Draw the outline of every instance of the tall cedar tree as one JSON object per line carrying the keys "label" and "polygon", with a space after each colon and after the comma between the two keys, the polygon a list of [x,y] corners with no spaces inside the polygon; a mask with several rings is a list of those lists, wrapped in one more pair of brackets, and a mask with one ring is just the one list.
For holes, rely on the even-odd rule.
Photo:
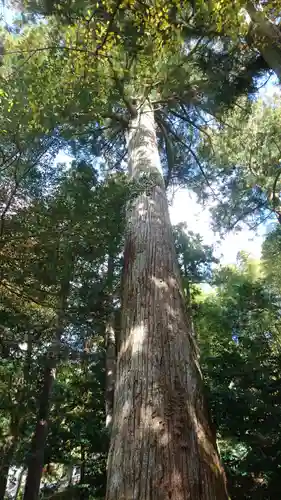
{"label": "tall cedar tree", "polygon": [[[31,107],[35,126],[47,134],[57,133],[69,137],[82,131],[88,138],[88,147],[98,147],[97,132],[109,130],[99,141],[108,143],[112,159],[112,141],[116,148],[118,162],[128,151],[128,175],[142,186],[128,208],[122,287],[122,327],[118,353],[113,426],[108,466],[107,499],[130,499],[136,495],[141,499],[157,498],[186,499],[191,497],[195,499],[227,498],[225,481],[203,396],[202,379],[198,363],[197,352],[184,303],[180,277],[175,254],[163,176],[158,149],[158,140],[165,146],[167,157],[166,186],[177,171],[184,177],[179,167],[183,158],[182,150],[186,149],[195,169],[201,168],[194,151],[196,134],[204,119],[199,109],[214,111],[216,105],[235,98],[234,94],[251,85],[251,69],[257,58],[250,50],[242,60],[232,41],[224,40],[218,54],[215,41],[202,36],[193,24],[185,30],[183,39],[180,31],[188,21],[190,9],[182,10],[177,2],[169,8],[164,2],[143,4],[120,2],[97,3],[96,8],[77,2],[70,9],[54,5],[54,16],[49,17],[48,24],[30,27],[14,40],[7,36],[5,64],[18,64],[24,54],[28,54],[18,73],[18,92],[25,96]],[[211,67],[212,59],[218,63],[218,71],[209,73],[204,70]],[[126,128],[127,147],[122,139]],[[219,73],[221,77],[221,87],[217,88]],[[36,498],[34,491],[28,498]]]}

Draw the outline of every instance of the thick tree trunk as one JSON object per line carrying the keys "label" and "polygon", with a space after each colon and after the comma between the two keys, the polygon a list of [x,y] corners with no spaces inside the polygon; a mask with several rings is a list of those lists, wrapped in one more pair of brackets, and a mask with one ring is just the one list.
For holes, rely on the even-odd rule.
{"label": "thick tree trunk", "polygon": [[36,427],[31,446],[31,456],[29,462],[23,500],[37,500],[39,495],[40,485],[44,463],[44,456],[45,446],[48,430],[48,422],[51,397],[55,373],[55,365],[48,359],[46,363],[43,386],[40,399],[38,415]]}
{"label": "thick tree trunk", "polygon": [[133,201],[128,215],[123,277],[121,338],[117,364],[112,435],[108,463],[107,500],[219,500],[227,498],[224,473],[219,460],[214,436],[211,431],[203,399],[202,380],[192,334],[189,330],[173,239],[166,196],[157,145],[153,113],[146,103],[137,117],[131,121],[128,136],[129,172],[132,178],[140,178],[145,172],[149,179],[147,186]]}
{"label": "thick tree trunk", "polygon": [[251,21],[250,26],[251,35],[254,41],[253,44],[259,51],[270,68],[274,71],[281,82],[281,33],[279,28],[272,23],[266,17],[262,11],[257,10],[253,2],[249,1],[246,6],[246,10]]}

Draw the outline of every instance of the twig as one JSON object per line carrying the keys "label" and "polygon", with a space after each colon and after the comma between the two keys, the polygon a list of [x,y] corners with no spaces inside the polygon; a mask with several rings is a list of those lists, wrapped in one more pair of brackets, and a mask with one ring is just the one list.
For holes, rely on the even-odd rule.
{"label": "twig", "polygon": [[[264,202],[260,203],[255,207],[242,213],[230,227],[229,230],[233,230],[237,224],[241,221],[246,217],[252,213],[255,212],[261,208],[266,206],[267,204],[267,202]],[[248,227],[251,229],[252,229],[250,226]],[[256,224],[259,225],[259,224],[260,223]],[[253,228],[255,227],[254,225]],[[272,211],[271,212],[272,214]]]}
{"label": "twig", "polygon": [[38,305],[44,307],[49,308],[51,307],[43,303],[38,302],[37,300],[21,292],[18,292],[16,291],[12,288],[3,280],[1,283],[1,286],[3,286],[11,293],[21,298],[32,302]]}
{"label": "twig", "polygon": [[[213,151],[212,141],[210,136],[202,127],[198,125],[193,121],[186,115],[182,115],[177,112],[173,111],[175,110],[170,110],[171,113],[175,116],[185,121],[193,126],[193,127],[197,129],[205,135],[206,135],[211,146],[211,147]],[[180,105],[184,112],[185,111],[184,108],[183,104],[180,104]]]}
{"label": "twig", "polygon": [[181,143],[184,147],[186,147],[191,154],[195,160],[206,182],[206,183],[210,190],[213,196],[216,200],[221,201],[217,196],[210,183],[199,160],[199,159],[196,154],[188,144],[178,136],[174,130],[169,126],[170,131],[177,141]]}
{"label": "twig", "polygon": [[[271,214],[274,213],[274,211],[269,209],[270,211],[270,213],[263,218],[263,219],[259,221],[255,224],[253,226],[249,226],[249,229],[252,230],[256,229],[259,225],[263,224],[265,220],[266,220],[273,215]],[[276,213],[277,217],[278,221],[279,220],[278,216],[279,215],[275,212]]]}

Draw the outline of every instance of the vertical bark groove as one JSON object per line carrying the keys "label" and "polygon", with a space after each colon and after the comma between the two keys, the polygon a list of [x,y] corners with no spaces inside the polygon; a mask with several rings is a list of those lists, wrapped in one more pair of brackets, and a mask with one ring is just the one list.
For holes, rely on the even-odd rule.
{"label": "vertical bark groove", "polygon": [[121,337],[117,365],[112,433],[108,464],[107,500],[209,500],[227,498],[224,475],[218,456],[215,439],[210,429],[202,394],[202,379],[198,363],[194,340],[189,329],[174,245],[163,178],[157,146],[154,118],[149,106],[145,104],[135,120],[131,121],[128,137],[129,163],[129,172],[132,178],[140,178],[145,172],[153,182],[132,202],[127,218],[127,230],[123,279]]}

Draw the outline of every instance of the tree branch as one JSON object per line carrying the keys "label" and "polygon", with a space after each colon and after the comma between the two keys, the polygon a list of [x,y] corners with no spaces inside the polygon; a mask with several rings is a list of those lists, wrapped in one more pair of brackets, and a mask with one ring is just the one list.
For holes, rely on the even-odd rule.
{"label": "tree branch", "polygon": [[277,197],[276,194],[277,183],[279,178],[281,174],[281,167],[277,174],[274,180],[272,189],[273,197],[272,195],[273,204],[273,206]]}
{"label": "tree branch", "polygon": [[137,110],[130,99],[125,95],[124,86],[124,79],[120,79],[115,69],[114,69],[112,61],[109,58],[108,60],[112,69],[113,77],[113,79],[128,110],[130,115],[132,118],[136,118],[137,114]]}
{"label": "tree branch", "polygon": [[157,112],[155,113],[156,117],[157,123],[163,134],[165,145],[167,159],[168,167],[168,172],[165,181],[165,188],[167,189],[170,183],[172,177],[174,166],[174,154],[170,139],[168,133],[165,122],[162,118],[160,113]]}
{"label": "tree branch", "polygon": [[188,150],[195,160],[205,180],[207,185],[212,193],[213,196],[216,200],[221,201],[217,196],[213,189],[209,180],[205,173],[203,168],[196,154],[188,144],[177,135],[170,125],[169,124],[169,129],[171,133],[175,138],[177,141],[181,143],[184,147],[188,149]]}

